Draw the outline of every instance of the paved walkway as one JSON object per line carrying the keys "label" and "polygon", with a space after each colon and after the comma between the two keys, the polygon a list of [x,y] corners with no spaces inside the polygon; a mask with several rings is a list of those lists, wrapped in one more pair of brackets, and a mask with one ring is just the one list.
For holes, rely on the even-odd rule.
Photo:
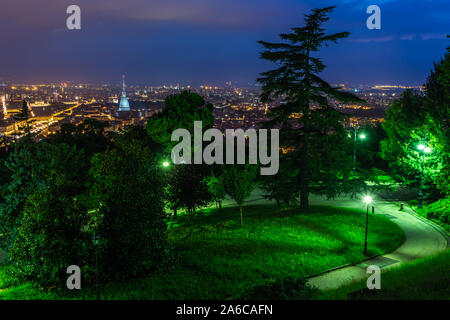
{"label": "paved walkway", "polygon": [[[405,208],[405,211],[399,211],[400,204],[379,199],[374,201],[375,209],[375,213],[386,216],[399,226],[404,232],[406,237],[405,241],[401,246],[391,253],[371,259],[367,260],[360,264],[346,267],[326,273],[316,277],[309,279],[309,283],[317,287],[322,290],[334,289],[357,280],[367,279],[369,275],[366,272],[367,266],[372,265],[379,266],[382,270],[394,267],[422,258],[426,257],[447,249],[448,245],[448,235],[442,230],[426,220],[416,217],[409,208]],[[319,204],[350,207],[363,209],[359,201],[345,199],[340,199],[327,201],[316,197],[312,202],[315,204]],[[370,231],[370,220],[369,222],[369,233]]]}
{"label": "paved walkway", "polygon": [[[322,290],[333,289],[358,280],[367,279],[369,275],[366,272],[367,266],[372,265],[377,265],[383,270],[426,257],[447,249],[448,245],[448,234],[437,226],[422,218],[415,216],[412,210],[405,206],[404,211],[400,211],[400,202],[393,202],[374,197],[375,214],[383,215],[389,218],[401,228],[405,234],[405,241],[401,246],[391,253],[371,259],[367,260],[362,263],[345,267],[310,278],[308,282],[313,285]],[[312,195],[310,198],[310,205],[319,205],[355,208],[365,210],[366,206],[361,200],[351,199],[348,197],[341,197],[330,200],[320,196]],[[270,201],[261,198],[261,195],[256,190],[247,201],[248,204],[266,204]],[[230,200],[226,200],[223,206],[235,206],[234,202]],[[369,221],[369,233],[370,231],[370,219]]]}

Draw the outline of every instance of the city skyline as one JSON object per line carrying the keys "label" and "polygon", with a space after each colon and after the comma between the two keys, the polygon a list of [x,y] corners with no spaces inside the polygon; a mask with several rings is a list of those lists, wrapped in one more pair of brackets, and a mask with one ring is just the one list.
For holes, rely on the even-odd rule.
{"label": "city skyline", "polygon": [[[332,5],[332,1],[248,1],[244,3],[217,0],[213,2],[198,0],[188,2],[178,1],[169,2],[132,0],[126,4],[116,1],[78,1],[82,14],[82,30],[69,30],[65,29],[66,11],[69,1],[44,0],[38,3],[23,0],[14,2],[7,0],[3,6],[0,33],[6,45],[0,52],[0,59],[7,62],[0,71],[0,80],[31,82],[56,82],[61,81],[117,83],[117,74],[127,74],[131,85],[144,83],[149,85],[168,84],[198,85],[207,83],[220,84],[230,80],[238,86],[252,85],[260,73],[274,66],[258,58],[262,49],[257,40],[276,41],[279,33],[288,32],[290,27],[302,26],[303,15],[314,7]],[[339,4],[326,26],[329,32],[350,31],[350,37],[322,50],[323,60],[328,67],[322,76],[331,83],[339,83],[372,85],[387,84],[420,85],[425,83],[426,77],[433,65],[445,52],[448,42],[446,35],[450,29],[447,17],[450,12],[449,1],[380,1],[376,2],[347,0]],[[381,6],[382,30],[368,30],[365,25],[367,17],[366,9],[371,3]]]}
{"label": "city skyline", "polygon": [[[359,300],[441,301],[450,299],[449,249],[450,179],[450,0],[342,0],[337,3],[320,0],[25,0],[3,0],[0,9],[0,177],[0,301],[89,301],[90,306],[105,300],[151,302],[151,311],[178,317],[267,316],[303,312],[310,301],[315,313],[322,311],[321,302],[347,308]],[[130,314],[136,310],[120,307]]]}

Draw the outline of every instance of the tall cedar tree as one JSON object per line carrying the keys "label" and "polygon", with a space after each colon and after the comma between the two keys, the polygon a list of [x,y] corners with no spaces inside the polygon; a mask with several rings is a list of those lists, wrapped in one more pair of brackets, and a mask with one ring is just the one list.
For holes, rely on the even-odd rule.
{"label": "tall cedar tree", "polygon": [[320,192],[330,195],[338,190],[330,190],[330,185],[335,189],[339,185],[338,181],[344,177],[348,161],[342,145],[346,136],[342,123],[344,115],[329,105],[329,99],[342,102],[363,102],[350,93],[340,91],[332,87],[325,81],[318,76],[325,68],[320,58],[312,56],[322,47],[348,36],[348,31],[329,35],[325,34],[321,24],[329,20],[328,14],[336,7],[328,7],[320,9],[314,9],[311,14],[305,15],[305,27],[292,28],[292,33],[279,35],[284,43],[270,43],[263,41],[259,41],[267,50],[261,53],[261,58],[278,64],[280,68],[261,73],[262,77],[256,80],[263,85],[261,97],[263,102],[270,102],[276,98],[281,98],[281,104],[271,109],[269,113],[270,120],[266,123],[266,127],[280,127],[281,146],[294,148],[290,155],[294,164],[299,170],[296,178],[299,185],[301,208],[306,209],[309,205],[309,195],[311,191]]}

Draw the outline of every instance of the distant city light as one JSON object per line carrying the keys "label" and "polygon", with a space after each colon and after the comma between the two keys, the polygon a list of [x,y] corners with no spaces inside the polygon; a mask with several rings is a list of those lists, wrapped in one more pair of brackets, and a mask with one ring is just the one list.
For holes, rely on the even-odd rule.
{"label": "distant city light", "polygon": [[[90,84],[60,82],[56,83],[39,83],[17,84],[13,83],[6,85],[12,90],[8,93],[2,92],[0,96],[0,131],[8,136],[16,135],[20,136],[23,132],[15,122],[12,116],[20,111],[20,103],[23,99],[27,100],[32,118],[38,116],[38,119],[30,119],[30,130],[41,136],[52,134],[57,131],[62,123],[68,122],[76,125],[85,119],[92,118],[103,121],[108,121],[110,125],[108,130],[119,131],[131,123],[143,126],[149,117],[161,111],[161,105],[166,95],[173,94],[172,90],[179,90],[187,88],[201,94],[206,94],[211,103],[215,106],[215,115],[221,128],[226,128],[241,125],[251,127],[266,119],[269,111],[274,106],[257,101],[258,92],[255,88],[241,88],[229,82],[223,87],[211,84],[198,86],[176,84],[153,86],[130,86],[125,98],[131,103],[149,103],[149,107],[142,109],[134,108],[125,113],[118,113],[123,94],[124,89],[122,84],[122,95],[118,92],[116,84],[112,85],[104,84],[98,86]],[[348,109],[370,111],[386,107],[399,93],[388,92],[387,90],[396,90],[406,88],[402,86],[388,86],[351,88],[342,84],[338,85],[345,90],[354,91],[370,99],[369,104],[345,104],[337,106]],[[361,127],[368,123],[381,122],[377,116],[371,116],[367,119],[355,115],[350,122]],[[352,132],[348,138],[361,143],[369,139],[370,134],[357,131],[355,136]],[[290,117],[294,119],[300,119],[302,115],[294,112]],[[370,90],[386,90],[388,98],[383,97],[382,92]],[[424,146],[419,152],[426,154],[424,150],[427,145],[423,142]],[[162,161],[158,166],[164,168]],[[42,119],[46,119],[43,123],[39,123]],[[169,160],[169,167],[173,165]],[[50,126],[51,121],[56,122]]]}

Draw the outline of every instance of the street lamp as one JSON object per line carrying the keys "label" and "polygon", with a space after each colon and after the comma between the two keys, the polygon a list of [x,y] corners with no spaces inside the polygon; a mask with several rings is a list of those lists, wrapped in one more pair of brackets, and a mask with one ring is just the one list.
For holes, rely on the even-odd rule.
{"label": "street lamp", "polygon": [[[354,148],[353,165],[353,172],[355,172],[356,168],[356,148],[358,133],[357,135],[358,129],[355,125],[354,130]],[[362,133],[359,136],[360,139],[362,140],[366,139],[366,134]]]}
{"label": "street lamp", "polygon": [[363,254],[366,255],[367,255],[367,247],[368,229],[368,220],[369,210],[369,206],[372,201],[372,197],[367,195],[367,196],[364,197],[364,202],[365,202],[367,206],[366,214],[366,218],[365,235],[364,249]]}
{"label": "street lamp", "polygon": [[423,208],[423,195],[424,175],[424,170],[425,154],[427,153],[431,153],[431,148],[426,146],[423,144],[419,144],[417,147],[419,151],[421,151],[422,158],[421,173],[420,185],[419,198],[419,207],[420,209]]}
{"label": "street lamp", "polygon": [[163,162],[155,164],[152,165],[152,168],[157,169],[163,168],[166,169],[170,167],[170,162],[166,161]]}

